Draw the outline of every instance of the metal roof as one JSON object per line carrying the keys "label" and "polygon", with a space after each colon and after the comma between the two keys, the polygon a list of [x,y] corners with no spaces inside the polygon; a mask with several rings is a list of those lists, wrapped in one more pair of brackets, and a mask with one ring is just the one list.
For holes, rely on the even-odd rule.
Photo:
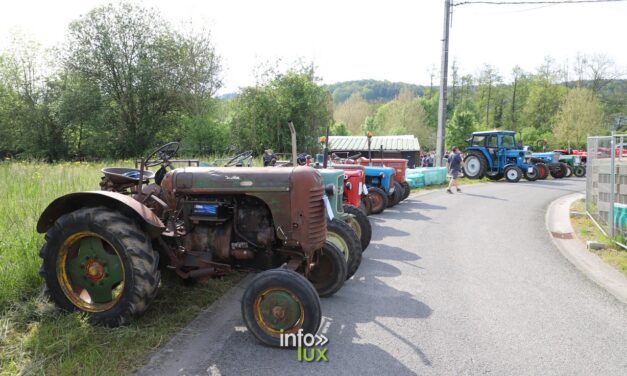
{"label": "metal roof", "polygon": [[[371,140],[371,150],[380,150],[382,145],[384,151],[419,151],[420,148],[418,140],[414,135],[401,135],[397,136],[373,136]],[[363,151],[368,150],[368,142],[366,136],[329,136],[329,147],[330,151]]]}

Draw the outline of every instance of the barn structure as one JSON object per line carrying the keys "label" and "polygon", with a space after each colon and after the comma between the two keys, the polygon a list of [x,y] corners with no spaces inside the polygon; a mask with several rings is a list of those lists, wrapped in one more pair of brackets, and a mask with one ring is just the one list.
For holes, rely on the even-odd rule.
{"label": "barn structure", "polygon": [[[380,158],[382,153],[384,158],[403,158],[408,160],[408,168],[415,168],[419,161],[420,146],[418,139],[412,135],[397,135],[393,136],[372,136],[370,148],[373,158]],[[359,153],[364,157],[368,157],[368,138],[365,136],[329,136],[329,151],[337,154],[341,156],[354,155]]]}

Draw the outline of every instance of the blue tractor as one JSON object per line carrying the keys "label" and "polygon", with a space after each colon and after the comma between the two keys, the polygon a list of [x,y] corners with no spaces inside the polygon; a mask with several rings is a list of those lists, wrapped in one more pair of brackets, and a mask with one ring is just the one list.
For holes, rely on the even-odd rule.
{"label": "blue tractor", "polygon": [[516,135],[514,131],[484,131],[482,132],[474,132],[468,140],[469,145],[465,152],[467,154],[464,160],[464,175],[471,179],[479,179],[485,176],[492,180],[499,180],[504,177],[508,182],[518,182],[523,176],[526,180],[533,181],[538,179],[540,175],[538,169],[531,161],[531,153],[522,149],[522,143],[516,143]]}
{"label": "blue tractor", "polygon": [[540,164],[544,164],[547,168],[553,178],[558,179],[571,176],[573,170],[565,163],[560,161],[561,153],[557,152],[539,152],[537,153],[532,153],[531,162],[536,165]]}

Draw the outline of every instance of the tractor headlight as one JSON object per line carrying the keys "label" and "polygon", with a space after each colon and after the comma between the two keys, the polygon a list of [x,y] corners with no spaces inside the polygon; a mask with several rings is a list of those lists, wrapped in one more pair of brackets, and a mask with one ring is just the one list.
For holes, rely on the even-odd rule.
{"label": "tractor headlight", "polygon": [[335,193],[335,189],[333,184],[327,184],[325,187],[325,192],[328,197],[333,196]]}
{"label": "tractor headlight", "polygon": [[379,176],[382,180],[383,179],[385,175],[382,171],[381,173],[380,171]]}
{"label": "tractor headlight", "polygon": [[352,186],[350,182],[347,182],[345,185],[345,189],[350,190],[352,189]]}

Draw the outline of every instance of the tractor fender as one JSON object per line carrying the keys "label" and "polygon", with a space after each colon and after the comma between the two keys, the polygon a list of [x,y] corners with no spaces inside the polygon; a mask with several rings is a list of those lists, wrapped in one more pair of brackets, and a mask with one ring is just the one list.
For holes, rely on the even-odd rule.
{"label": "tractor fender", "polygon": [[39,218],[37,225],[37,231],[40,233],[46,233],[60,217],[66,214],[85,207],[105,206],[119,211],[136,219],[149,236],[154,238],[164,231],[165,227],[161,220],[146,206],[129,196],[114,192],[104,191],[90,191],[73,193],[62,196],[53,201],[44,211]]}
{"label": "tractor fender", "polygon": [[507,168],[511,166],[517,167],[518,166],[514,163],[509,163],[505,165],[504,165],[502,170],[504,171]]}

